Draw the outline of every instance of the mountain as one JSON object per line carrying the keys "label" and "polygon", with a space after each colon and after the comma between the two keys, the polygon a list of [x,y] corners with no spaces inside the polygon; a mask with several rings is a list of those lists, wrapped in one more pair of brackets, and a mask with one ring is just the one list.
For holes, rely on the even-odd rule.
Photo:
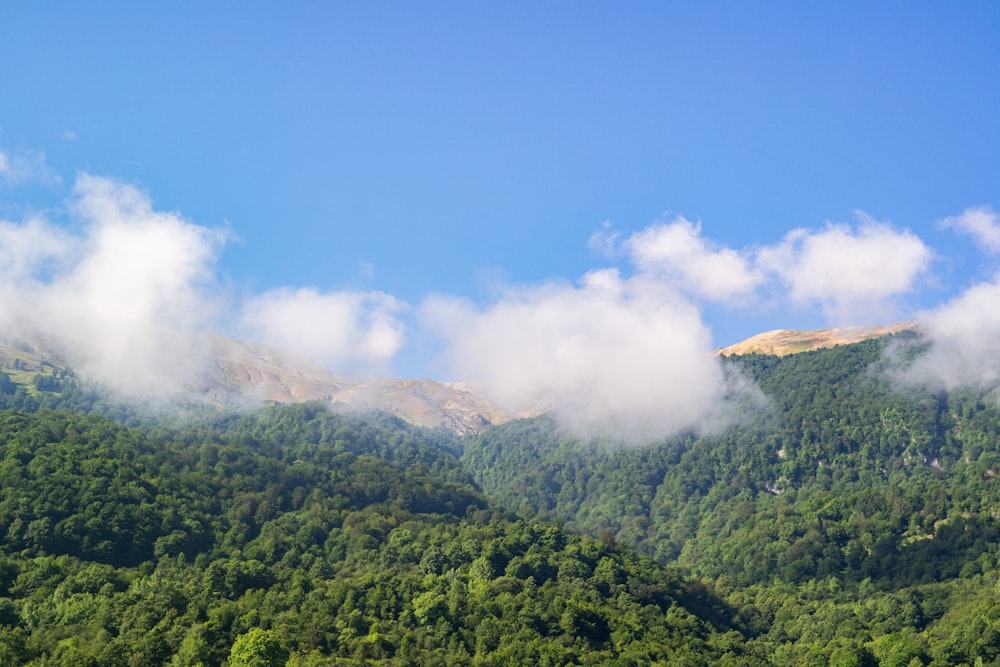
{"label": "mountain", "polygon": [[483,498],[454,457],[436,447],[437,432],[406,426],[391,418],[362,419],[310,405],[272,407],[178,430],[168,427],[128,428],[101,417],[58,411],[0,411],[0,665],[104,665],[108,666],[329,665],[766,665],[748,652],[742,630],[728,621],[726,609],[702,587],[620,546],[567,533],[556,525],[518,519]]}
{"label": "mountain", "polygon": [[[329,411],[319,402],[272,406],[252,411],[208,411],[197,419],[126,427],[102,417],[38,408],[71,406],[83,396],[70,371],[28,344],[6,350],[9,374],[0,372],[0,397],[13,399],[0,414],[0,664],[226,664],[461,664],[616,664],[1000,666],[1000,408],[995,391],[941,391],[899,386],[896,365],[916,356],[927,342],[904,327],[897,335],[797,353],[728,355],[719,362],[753,381],[768,400],[748,405],[744,419],[725,432],[688,433],[644,446],[574,439],[547,416],[511,420],[467,438],[414,426],[388,414]],[[239,395],[280,402],[317,398],[366,404],[365,390],[406,411],[447,402],[436,384],[344,380],[251,343],[220,341],[210,392],[219,406]]]}
{"label": "mountain", "polygon": [[246,401],[248,397],[257,402],[276,404],[321,401],[347,409],[380,410],[397,416],[415,425],[432,428],[443,427],[460,434],[477,433],[520,416],[497,406],[485,399],[458,386],[427,379],[409,379],[377,378],[355,379],[336,376],[308,360],[296,358],[266,345],[218,336],[213,343],[214,366],[205,393],[211,403],[223,406]]}
{"label": "mountain", "polygon": [[[217,407],[248,407],[318,401],[349,410],[381,410],[422,427],[442,427],[461,435],[477,434],[515,419],[534,417],[546,411],[544,406],[525,412],[513,412],[493,403],[469,386],[461,383],[445,383],[427,379],[351,378],[334,375],[315,363],[264,344],[224,337],[214,337],[212,344],[212,362],[194,401]],[[913,323],[898,323],[884,326],[839,328],[810,331],[779,330],[760,334],[737,344],[717,350],[723,356],[757,353],[783,355],[856,342],[914,328]],[[38,341],[21,340],[0,345],[0,370],[7,372],[16,384],[30,385],[36,377],[71,373],[66,362]]]}
{"label": "mountain", "polygon": [[[904,330],[898,335],[781,356],[753,354],[722,359],[757,384],[768,402],[726,433],[688,433],[644,447],[572,440],[548,417],[510,422],[464,441],[462,461],[487,496],[526,515],[556,520],[572,531],[607,537],[708,582],[732,609],[748,613],[753,645],[779,665],[1000,665],[1000,613],[995,594],[1000,579],[1000,409],[995,390],[934,391],[898,385],[895,364],[916,355],[925,341]],[[889,344],[900,354],[890,359],[883,354]]]}
{"label": "mountain", "polygon": [[733,345],[717,349],[716,353],[723,356],[743,355],[755,353],[781,356],[841,345],[846,345],[901,332],[916,329],[916,324],[911,321],[892,324],[862,327],[846,327],[815,330],[775,330],[758,334]]}
{"label": "mountain", "polygon": [[[479,433],[491,427],[519,417],[532,416],[508,411],[457,384],[443,383],[427,379],[349,378],[337,376],[314,363],[260,343],[216,336],[212,343],[212,363],[194,400],[216,407],[246,407],[319,401],[347,410],[380,410],[397,416],[415,425],[432,428],[442,427],[459,434]],[[37,378],[71,373],[66,361],[37,341],[18,340],[0,345],[0,371],[6,372],[17,385],[31,385]]]}

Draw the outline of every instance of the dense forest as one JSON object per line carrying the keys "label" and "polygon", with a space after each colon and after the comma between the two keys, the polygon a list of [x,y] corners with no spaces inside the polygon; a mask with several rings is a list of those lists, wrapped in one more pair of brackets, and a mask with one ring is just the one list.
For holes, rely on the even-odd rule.
{"label": "dense forest", "polygon": [[[559,430],[548,417],[504,425],[467,442],[462,459],[487,495],[525,515],[560,520],[572,532],[605,535],[706,582],[751,628],[752,644],[779,664],[1000,664],[1000,608],[993,607],[1000,573],[998,542],[1000,535],[1000,415],[995,398],[973,393],[936,393],[899,385],[885,366],[887,338],[784,357],[749,355],[727,360],[759,385],[768,398],[769,408],[720,437],[681,436],[652,447],[634,448],[622,443],[577,441]],[[892,342],[904,355],[919,352],[920,338],[904,334]]]}
{"label": "dense forest", "polygon": [[334,414],[319,405],[270,408],[253,415],[220,418],[185,428],[128,428],[101,417],[54,411],[0,413],[0,658],[0,664],[81,665],[622,664],[744,664],[755,661],[723,605],[704,588],[623,547],[570,534],[553,524],[516,518],[486,501],[449,448],[457,441],[441,433],[421,431],[386,417],[365,420]]}
{"label": "dense forest", "polygon": [[548,417],[516,421],[470,437],[414,427],[386,415],[338,415],[318,404],[273,407],[246,414],[199,412],[166,420],[84,389],[68,371],[12,379],[0,374],[0,664],[61,665],[467,665],[1000,665],[1000,480],[1000,414],[995,397],[974,392],[933,392],[899,385],[887,370],[885,347],[915,355],[922,341],[911,334],[783,357],[748,355],[724,361],[760,386],[767,403],[722,435],[685,434],[647,446],[570,438]]}

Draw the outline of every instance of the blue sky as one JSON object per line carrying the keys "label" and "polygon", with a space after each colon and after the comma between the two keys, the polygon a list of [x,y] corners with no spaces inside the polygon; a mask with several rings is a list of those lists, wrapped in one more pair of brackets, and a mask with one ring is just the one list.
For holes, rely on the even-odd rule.
{"label": "blue sky", "polygon": [[[974,284],[993,281],[996,263],[981,231],[940,221],[978,210],[991,230],[1000,201],[1000,5],[994,2],[701,2],[695,3],[95,2],[6,3],[0,11],[0,177],[0,220],[21,228],[34,216],[74,233],[85,248],[100,215],[79,213],[102,196],[121,199],[128,185],[147,197],[150,209],[202,230],[229,230],[200,255],[212,276],[194,272],[201,296],[227,304],[202,322],[232,335],[254,335],[314,353],[334,369],[442,377],[491,372],[462,358],[484,354],[503,341],[457,339],[453,329],[480,331],[514,303],[558,314],[566,303],[547,301],[538,290],[559,288],[576,297],[593,274],[615,269],[620,280],[652,275],[686,314],[666,318],[690,323],[701,346],[725,345],[771,328],[810,328],[884,318],[903,319],[958,299]],[[852,239],[902,264],[893,276],[865,275],[886,287],[881,293],[861,284],[850,295],[787,267],[812,256],[856,272]],[[756,275],[740,289],[706,295],[704,282],[745,270]],[[559,327],[532,336],[558,345],[578,332],[563,318]],[[649,254],[656,230],[675,234],[673,251]],[[344,351],[351,347],[373,350],[361,363]],[[326,355],[323,340],[341,341]]]}

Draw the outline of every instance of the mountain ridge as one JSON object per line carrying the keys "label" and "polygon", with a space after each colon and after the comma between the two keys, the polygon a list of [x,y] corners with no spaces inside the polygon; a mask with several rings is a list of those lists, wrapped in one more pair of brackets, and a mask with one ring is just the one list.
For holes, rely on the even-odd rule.
{"label": "mountain ridge", "polygon": [[[459,434],[478,433],[493,426],[521,417],[535,415],[506,410],[458,383],[446,383],[428,379],[352,378],[337,376],[313,362],[265,344],[225,337],[214,337],[211,347],[211,363],[194,393],[193,402],[217,408],[241,408],[318,401],[339,409],[365,411],[378,410],[397,416],[414,425],[431,428],[442,427]],[[0,342],[0,371],[4,371],[18,384],[30,386],[36,376],[71,374],[70,364],[39,342],[23,340]]]}
{"label": "mountain ridge", "polygon": [[[441,427],[462,435],[476,434],[515,419],[537,416],[552,406],[538,406],[530,410],[513,411],[490,401],[471,383],[438,381],[429,379],[355,378],[338,376],[310,360],[262,343],[218,336],[211,343],[211,363],[194,394],[194,402],[217,408],[239,408],[318,401],[340,409],[365,411],[381,410],[421,427]],[[912,322],[867,327],[849,327],[815,330],[778,330],[762,333],[714,352],[721,356],[761,353],[780,356],[838,345],[848,344],[916,328]],[[42,342],[33,340],[0,341],[0,370],[7,372],[17,384],[30,385],[38,375],[72,375],[71,366]]]}
{"label": "mountain ridge", "polygon": [[898,322],[884,325],[836,327],[832,328],[808,330],[793,330],[779,329],[760,333],[732,345],[716,349],[716,355],[729,356],[758,353],[781,356],[859,342],[905,331],[913,331],[917,329],[916,322]]}

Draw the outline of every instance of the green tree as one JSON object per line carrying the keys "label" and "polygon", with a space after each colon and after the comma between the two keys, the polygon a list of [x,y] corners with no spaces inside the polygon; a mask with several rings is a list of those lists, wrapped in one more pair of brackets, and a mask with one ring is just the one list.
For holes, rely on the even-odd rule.
{"label": "green tree", "polygon": [[273,631],[254,628],[236,638],[230,653],[229,664],[233,667],[279,667],[285,665],[289,656],[289,651],[284,646]]}

